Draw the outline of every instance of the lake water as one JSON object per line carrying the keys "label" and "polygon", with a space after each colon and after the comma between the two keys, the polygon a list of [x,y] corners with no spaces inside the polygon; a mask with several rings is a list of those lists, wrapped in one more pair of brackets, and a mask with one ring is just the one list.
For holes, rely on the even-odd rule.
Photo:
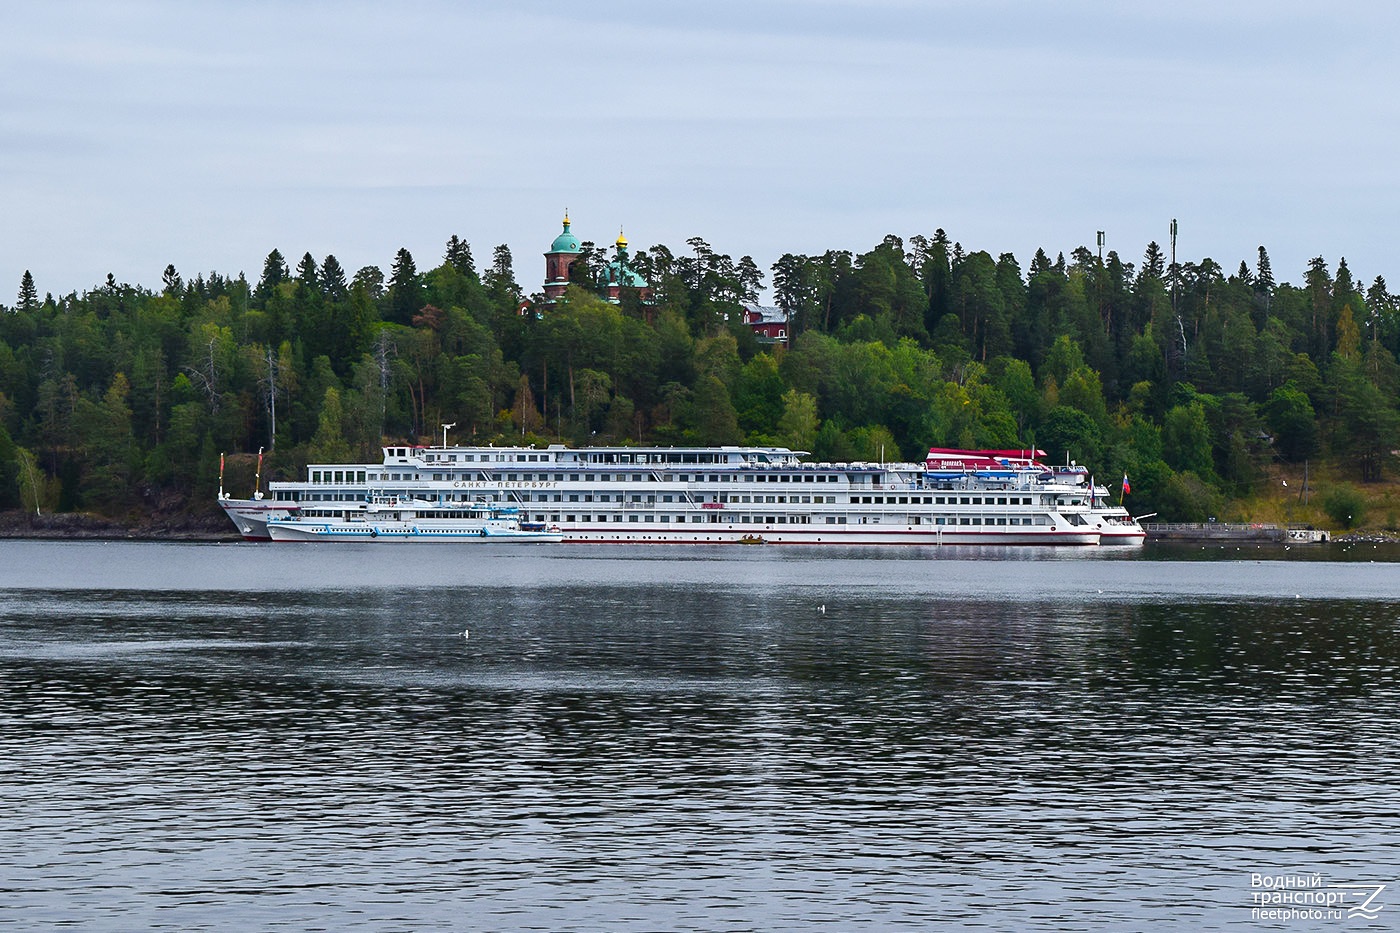
{"label": "lake water", "polygon": [[[1141,929],[1171,921],[1192,929],[1396,929],[1400,921],[1400,567],[1386,549],[1257,550],[1053,551],[541,546],[304,546],[0,541],[0,926],[91,929],[494,930]],[[1272,919],[1252,913],[1275,875],[1304,876],[1348,910],[1363,901],[1356,885],[1387,885],[1365,915]]]}

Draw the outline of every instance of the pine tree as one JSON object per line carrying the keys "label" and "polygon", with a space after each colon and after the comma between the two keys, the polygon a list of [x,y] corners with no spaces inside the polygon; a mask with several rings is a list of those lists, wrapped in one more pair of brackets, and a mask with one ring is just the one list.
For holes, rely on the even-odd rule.
{"label": "pine tree", "polygon": [[747,302],[757,302],[758,294],[763,286],[763,274],[751,257],[746,255],[740,258],[737,268],[737,278],[741,300]]}
{"label": "pine tree", "polygon": [[1331,348],[1331,319],[1332,279],[1324,258],[1320,256],[1310,260],[1305,277],[1306,288],[1310,306],[1310,316],[1311,334],[1310,355],[1314,361],[1325,360]]}
{"label": "pine tree", "polygon": [[950,251],[949,237],[942,228],[938,228],[927,246],[919,273],[928,299],[928,306],[924,316],[925,328],[931,334],[949,308],[951,282]]}
{"label": "pine tree", "polygon": [[305,288],[312,291],[320,291],[320,278],[316,262],[309,252],[306,252],[298,266],[298,279]]}
{"label": "pine tree", "polygon": [[333,254],[326,256],[321,266],[321,282],[323,293],[329,301],[336,302],[343,301],[348,295],[348,289],[344,269]]}
{"label": "pine tree", "polygon": [[387,320],[393,323],[409,325],[417,312],[423,305],[422,286],[418,276],[413,258],[407,248],[399,248],[391,272],[388,293],[388,307]]}
{"label": "pine tree", "polygon": [[1038,248],[1032,259],[1028,275],[1032,278],[1050,270],[1051,264],[1043,248]]}
{"label": "pine tree", "polygon": [[1378,275],[1368,289],[1366,295],[1367,321],[1368,336],[1372,339],[1379,339],[1391,318],[1393,311],[1393,297],[1389,295],[1386,282],[1383,277]]}
{"label": "pine tree", "polygon": [[31,312],[37,309],[39,305],[37,292],[33,278],[29,270],[25,270],[22,277],[20,289],[18,295],[17,310],[23,312]]}
{"label": "pine tree", "polygon": [[274,248],[266,258],[263,271],[255,292],[255,301],[258,306],[264,306],[271,295],[280,283],[287,280],[289,275],[287,265],[280,251]]}
{"label": "pine tree", "polygon": [[475,280],[477,276],[470,244],[454,235],[447,242],[444,262],[462,275]]}
{"label": "pine tree", "polygon": [[1275,286],[1275,280],[1271,268],[1270,260],[1265,247],[1261,245],[1258,249],[1258,259],[1256,267],[1255,287],[1257,291],[1272,292]]}
{"label": "pine tree", "polygon": [[179,296],[183,291],[183,281],[173,264],[168,264],[165,269],[163,275],[163,290],[166,295],[173,296]]}
{"label": "pine tree", "polygon": [[499,296],[514,300],[519,298],[519,288],[513,272],[513,258],[508,245],[502,244],[493,249],[493,261],[483,280],[483,284]]}
{"label": "pine tree", "polygon": [[1142,276],[1149,278],[1162,279],[1165,271],[1165,258],[1159,245],[1154,241],[1150,241],[1146,248],[1143,261]]}

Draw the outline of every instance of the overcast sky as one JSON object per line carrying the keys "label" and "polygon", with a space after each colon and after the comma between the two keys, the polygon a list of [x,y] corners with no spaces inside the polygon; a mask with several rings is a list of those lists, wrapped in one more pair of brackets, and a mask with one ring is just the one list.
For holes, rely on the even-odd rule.
{"label": "overcast sky", "polygon": [[40,294],[89,290],[113,272],[118,280],[157,288],[167,262],[187,277],[212,270],[255,278],[272,247],[289,257],[336,255],[347,269],[390,265],[397,248],[408,247],[421,270],[439,264],[449,235],[466,238],[484,267],[497,243],[510,245],[521,285],[536,290],[565,206],[580,237],[610,244],[622,226],[634,248],[700,237],[736,259],[748,253],[766,270],[782,253],[871,248],[888,232],[906,237],[943,228],[969,251],[1014,252],[1025,268],[1038,245],[1051,254],[1093,244],[1098,229],[1125,260],[1138,262],[1149,239],[1167,246],[1170,218],[1179,218],[1181,260],[1211,257],[1231,271],[1266,245],[1278,280],[1298,281],[1309,257],[1345,258],[1363,285],[1379,274],[1400,286],[1396,225],[1400,217],[1400,4],[1173,0],[1167,3],[848,0],[703,0],[699,2],[195,2],[19,2],[6,6],[0,49],[0,303],[13,304],[24,269],[32,270]]}

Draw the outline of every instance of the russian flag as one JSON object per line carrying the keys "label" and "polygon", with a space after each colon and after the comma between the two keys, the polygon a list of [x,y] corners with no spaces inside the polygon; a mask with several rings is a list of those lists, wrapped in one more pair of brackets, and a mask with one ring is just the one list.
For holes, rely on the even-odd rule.
{"label": "russian flag", "polygon": [[1125,472],[1122,481],[1122,493],[1126,495],[1131,493],[1131,489],[1128,476]]}

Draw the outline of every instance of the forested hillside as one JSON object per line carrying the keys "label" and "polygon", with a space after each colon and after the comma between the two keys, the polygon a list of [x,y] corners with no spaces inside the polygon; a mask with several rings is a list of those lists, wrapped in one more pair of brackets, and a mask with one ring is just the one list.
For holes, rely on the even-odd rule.
{"label": "forested hillside", "polygon": [[[452,442],[777,444],[810,451],[814,460],[921,459],[929,446],[1032,446],[1090,465],[1101,482],[1131,476],[1133,510],[1186,521],[1227,514],[1229,501],[1250,495],[1268,468],[1322,459],[1356,484],[1383,478],[1400,434],[1400,315],[1382,277],[1360,285],[1344,261],[1312,260],[1298,285],[1276,282],[1265,249],[1230,273],[1210,259],[1170,266],[1154,242],[1136,264],[1078,248],[1068,258],[1037,252],[1026,269],[1010,254],[967,253],[940,230],[932,238],[889,236],[865,254],[784,255],[770,270],[771,300],[789,313],[790,347],[761,344],[741,321],[739,303],[757,300],[766,276],[748,256],[736,261],[695,238],[677,253],[659,245],[629,258],[654,288],[653,301],[626,290],[618,306],[599,299],[596,284],[608,255],[588,243],[573,269],[574,287],[556,304],[528,303],[539,269],[518,273],[505,246],[479,271],[467,244],[453,236],[441,261],[425,272],[401,249],[389,268],[346,272],[333,255],[290,263],[274,249],[256,282],[212,273],[186,278],[169,266],[158,290],[114,280],[87,292],[44,297],[26,272],[14,306],[0,314],[0,507],[126,515],[146,508],[209,509],[222,452],[271,451],[265,475],[296,476],[307,461],[378,460],[383,441],[440,441],[440,424],[453,422]],[[238,481],[252,490],[245,458]]]}

